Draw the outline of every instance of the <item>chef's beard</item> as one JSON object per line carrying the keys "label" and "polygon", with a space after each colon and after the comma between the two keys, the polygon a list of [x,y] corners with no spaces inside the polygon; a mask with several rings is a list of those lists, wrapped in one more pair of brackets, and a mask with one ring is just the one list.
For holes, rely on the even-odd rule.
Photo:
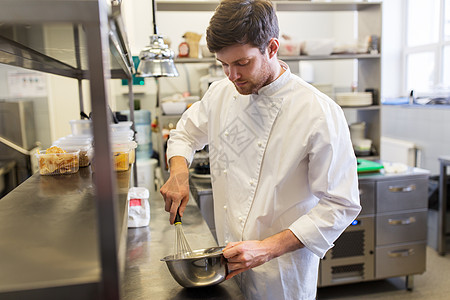
{"label": "chef's beard", "polygon": [[267,59],[265,59],[261,65],[260,71],[256,72],[256,77],[250,78],[240,78],[239,82],[240,81],[247,81],[244,86],[237,86],[235,82],[233,82],[237,91],[242,95],[257,94],[260,88],[272,82],[274,77],[272,73]]}

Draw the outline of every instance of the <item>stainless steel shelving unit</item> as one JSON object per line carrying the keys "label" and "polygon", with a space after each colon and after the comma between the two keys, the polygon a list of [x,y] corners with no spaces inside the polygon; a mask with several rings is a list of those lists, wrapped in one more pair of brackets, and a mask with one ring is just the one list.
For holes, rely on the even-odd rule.
{"label": "stainless steel shelving unit", "polygon": [[[362,10],[373,6],[377,6],[379,3],[378,1],[370,2],[356,2],[348,1],[330,2],[286,1],[273,0],[273,2],[278,11],[294,11],[298,10],[305,11],[334,11],[338,10],[343,11],[349,11]],[[187,1],[179,0],[157,0],[157,11],[213,11],[217,6],[219,2],[218,0],[191,0]]]}
{"label": "stainless steel shelving unit", "polygon": [[[126,195],[118,181],[129,183],[129,172],[119,175],[113,169],[111,149],[108,127],[111,118],[108,105],[108,80],[112,78],[131,79],[134,69],[123,26],[120,9],[121,0],[2,0],[0,12],[0,63],[77,79],[81,88],[81,80],[87,79],[91,82],[90,91],[95,149],[95,173],[82,170],[71,179],[84,182],[69,198],[65,198],[67,190],[58,188],[58,176],[50,178],[36,174],[0,201],[0,214],[10,217],[0,219],[0,247],[2,253],[0,260],[0,299],[15,299],[22,297],[33,299],[120,299],[121,275],[124,269],[126,244]],[[66,31],[72,42],[70,47],[47,47],[45,40],[45,29],[54,27]],[[22,259],[43,257],[43,262],[34,265],[34,274],[16,275],[29,270],[29,266],[12,254],[19,250],[23,255]],[[37,226],[17,231],[13,241],[7,228],[14,231],[14,222],[27,224],[32,218]],[[56,243],[53,239],[75,242],[79,251],[70,251],[65,244]],[[43,204],[49,202],[63,210],[50,213]],[[73,220],[87,218],[86,222],[94,224],[89,230]],[[59,190],[61,195],[58,199],[45,193],[54,189]],[[2,267],[5,262],[18,268],[12,273],[11,269]],[[70,177],[64,177],[64,185],[72,187]],[[76,223],[83,228],[81,235],[76,234]],[[28,209],[14,209],[14,205],[28,205]],[[77,272],[72,272],[71,266],[76,263]],[[47,230],[39,230],[40,221]],[[43,244],[47,238],[49,245],[48,249]],[[67,232],[73,233],[74,237],[66,237]],[[54,264],[58,264],[59,273],[55,271]],[[80,90],[80,110],[83,103]],[[130,95],[130,105],[134,104]],[[21,215],[25,210],[29,215]],[[129,87],[131,96],[131,81]]]}
{"label": "stainless steel shelving unit", "polygon": [[[357,15],[357,26],[358,37],[362,38],[372,35],[377,35],[381,41],[382,27],[382,1],[372,1],[368,2],[354,1],[335,1],[329,2],[323,1],[282,1],[274,0],[273,3],[277,12],[306,12],[310,13],[323,12],[337,13],[342,12],[355,12]],[[324,61],[357,60],[358,91],[363,92],[367,89],[374,89],[378,90],[378,94],[381,95],[381,69],[382,47],[380,43],[379,48],[379,53],[375,54],[333,54],[325,56],[308,56],[304,55],[294,56],[280,56],[279,58],[287,62],[304,61]],[[381,110],[379,98],[376,100],[373,105],[364,107],[343,107],[349,122],[366,122],[366,138],[371,139],[376,150],[374,154],[363,158],[371,160],[379,159],[381,144]],[[219,3],[219,0],[157,0],[156,4],[157,10],[162,12],[181,11],[185,12],[206,11],[214,11]],[[181,58],[176,60],[176,63],[213,63],[215,58]]]}

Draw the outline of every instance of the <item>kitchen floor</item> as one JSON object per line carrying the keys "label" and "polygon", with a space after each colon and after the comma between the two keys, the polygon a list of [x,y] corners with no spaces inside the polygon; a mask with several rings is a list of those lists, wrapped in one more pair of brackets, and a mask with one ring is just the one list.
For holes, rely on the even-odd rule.
{"label": "kitchen floor", "polygon": [[429,300],[450,299],[450,252],[445,256],[440,256],[433,248],[427,247],[426,271],[423,274],[414,276],[414,286],[412,292],[405,289],[405,277],[391,278],[386,280],[382,280],[362,283],[319,288],[317,300],[334,299],[359,299],[384,299],[395,300],[406,299],[410,300],[414,299]]}

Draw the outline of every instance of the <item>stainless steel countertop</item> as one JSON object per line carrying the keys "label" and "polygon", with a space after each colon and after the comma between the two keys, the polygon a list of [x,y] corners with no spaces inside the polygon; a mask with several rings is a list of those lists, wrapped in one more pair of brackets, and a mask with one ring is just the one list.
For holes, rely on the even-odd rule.
{"label": "stainless steel countertop", "polygon": [[[159,259],[174,253],[175,231],[174,226],[169,224],[169,215],[164,209],[164,202],[159,192],[150,196],[150,208],[151,214],[149,227],[133,228],[128,229],[128,245],[123,290],[124,300],[155,299],[161,300],[170,299],[181,299],[185,300],[192,299],[245,299],[233,278],[217,285],[208,287],[187,289],[179,285],[171,275],[165,263]],[[182,219],[183,230],[190,245],[193,250],[217,246],[215,241],[195,202],[191,197]]]}
{"label": "stainless steel countertop", "polygon": [[412,167],[408,167],[407,171],[396,173],[388,173],[383,170],[379,172],[367,173],[362,173],[358,174],[359,181],[380,181],[400,180],[415,177],[427,177],[431,174],[428,170]]}
{"label": "stainless steel countertop", "polygon": [[[92,299],[98,289],[101,278],[96,207],[94,187],[92,181],[93,174],[89,166],[73,174],[49,176],[43,176],[36,173],[0,200],[0,299],[17,299],[21,297],[33,299],[55,299],[59,297],[66,299]],[[123,217],[126,211],[126,197],[129,186],[130,171],[116,172],[119,197],[118,215]],[[122,225],[124,217],[118,219]]]}

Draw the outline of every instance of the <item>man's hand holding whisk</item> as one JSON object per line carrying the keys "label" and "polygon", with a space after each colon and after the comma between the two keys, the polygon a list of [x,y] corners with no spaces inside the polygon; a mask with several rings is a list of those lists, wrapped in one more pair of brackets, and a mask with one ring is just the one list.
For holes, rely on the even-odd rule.
{"label": "man's hand holding whisk", "polygon": [[169,217],[170,224],[173,224],[178,210],[180,216],[182,216],[188,202],[189,198],[189,172],[186,160],[184,157],[177,156],[170,159],[170,176],[166,183],[161,187],[160,191],[165,201],[165,210],[170,213],[170,219]]}

